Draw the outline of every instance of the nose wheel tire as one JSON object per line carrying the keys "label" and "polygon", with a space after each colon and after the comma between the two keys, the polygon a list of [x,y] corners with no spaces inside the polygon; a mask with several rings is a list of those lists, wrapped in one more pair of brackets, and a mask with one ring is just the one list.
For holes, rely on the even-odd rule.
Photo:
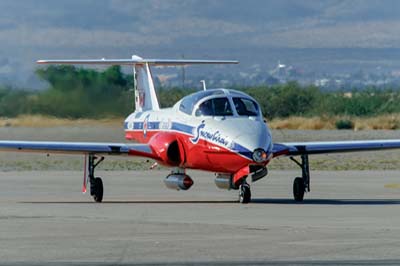
{"label": "nose wheel tire", "polygon": [[92,193],[93,198],[95,202],[102,202],[104,189],[103,187],[103,183],[101,178],[100,177],[96,177],[94,180],[93,188]]}
{"label": "nose wheel tire", "polygon": [[251,192],[249,184],[245,183],[245,184],[240,185],[239,190],[239,202],[245,204],[250,202],[251,198]]}
{"label": "nose wheel tire", "polygon": [[294,179],[293,188],[293,193],[295,201],[299,202],[303,201],[305,190],[305,186],[303,178],[299,177],[297,177]]}

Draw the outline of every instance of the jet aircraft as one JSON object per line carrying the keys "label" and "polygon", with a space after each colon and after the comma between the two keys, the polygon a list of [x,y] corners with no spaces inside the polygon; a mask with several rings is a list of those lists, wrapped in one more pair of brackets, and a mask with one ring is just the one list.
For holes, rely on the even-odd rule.
{"label": "jet aircraft", "polygon": [[309,155],[328,153],[350,152],[400,148],[400,139],[392,140],[279,143],[273,142],[271,133],[264,119],[259,105],[256,100],[243,92],[222,88],[199,91],[183,98],[170,108],[160,109],[150,69],[151,66],[177,66],[199,64],[237,64],[239,61],[209,60],[179,60],[145,59],[133,55],[131,59],[55,60],[38,60],[37,64],[74,64],[127,65],[132,67],[134,76],[135,111],[126,118],[124,124],[125,137],[130,142],[124,143],[21,141],[0,141],[0,150],[30,152],[84,154],[85,170],[82,192],[86,192],[87,183],[90,183],[90,193],[96,202],[102,202],[104,189],[102,179],[95,176],[95,169],[104,160],[105,156],[138,156],[152,159],[161,164],[171,168],[171,172],[164,180],[167,187],[178,190],[188,190],[194,183],[191,177],[186,174],[185,169],[198,169],[215,173],[215,183],[220,189],[239,190],[239,202],[246,203],[251,202],[251,193],[248,181],[255,182],[266,176],[268,163],[275,158],[286,155],[297,164],[301,170],[301,176],[294,179],[293,186],[293,196],[295,201],[303,201],[305,192],[310,192]]}

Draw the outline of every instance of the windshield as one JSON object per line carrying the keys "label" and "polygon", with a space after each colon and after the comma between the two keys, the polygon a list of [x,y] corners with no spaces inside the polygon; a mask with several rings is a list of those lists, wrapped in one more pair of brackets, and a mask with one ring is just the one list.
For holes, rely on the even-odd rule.
{"label": "windshield", "polygon": [[232,116],[233,114],[231,106],[229,102],[228,98],[214,98],[201,103],[196,111],[195,115],[198,116]]}
{"label": "windshield", "polygon": [[203,91],[192,94],[187,96],[183,98],[179,107],[179,110],[187,114],[191,115],[194,107],[196,104],[198,102],[203,98],[213,95],[219,95],[224,93],[220,90],[206,90],[208,91]]}
{"label": "windshield", "polygon": [[233,100],[233,102],[235,106],[236,112],[237,110],[238,115],[243,116],[258,116],[259,112],[258,105],[253,101],[249,99],[245,98],[234,97]]}

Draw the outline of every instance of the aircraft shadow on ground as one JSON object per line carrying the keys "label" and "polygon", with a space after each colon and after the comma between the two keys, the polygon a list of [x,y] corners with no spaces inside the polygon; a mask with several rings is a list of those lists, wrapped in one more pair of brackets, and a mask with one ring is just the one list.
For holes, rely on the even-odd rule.
{"label": "aircraft shadow on ground", "polygon": [[272,204],[293,205],[297,205],[295,204],[302,205],[400,205],[400,200],[394,199],[306,199],[302,202],[297,202],[292,199],[272,199],[252,199],[252,204]]}
{"label": "aircraft shadow on ground", "polygon": [[18,203],[42,204],[228,204],[237,203],[237,201],[217,201],[219,200],[214,201],[208,200],[204,201],[200,200],[196,201],[192,200],[188,201],[182,200],[183,201],[173,200],[120,200],[112,200],[108,201],[104,201],[100,203],[96,203],[91,201],[22,201]]}
{"label": "aircraft shadow on ground", "polygon": [[[256,198],[251,201],[250,205],[255,204],[263,204],[286,205],[400,205],[400,200],[394,199],[306,199],[302,202],[297,202],[292,199],[272,199],[270,198],[266,199]],[[183,200],[123,200],[112,200],[108,201],[104,201],[100,204],[238,204],[238,201],[216,200],[189,200],[191,201]],[[22,201],[18,203],[43,204],[96,204],[95,202],[89,201]]]}

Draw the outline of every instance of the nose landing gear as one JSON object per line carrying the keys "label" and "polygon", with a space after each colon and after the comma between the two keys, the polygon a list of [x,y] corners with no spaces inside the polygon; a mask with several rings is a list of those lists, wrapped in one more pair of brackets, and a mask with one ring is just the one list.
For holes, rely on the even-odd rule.
{"label": "nose landing gear", "polygon": [[251,193],[250,186],[245,180],[239,187],[239,202],[245,204],[250,202],[251,200]]}

